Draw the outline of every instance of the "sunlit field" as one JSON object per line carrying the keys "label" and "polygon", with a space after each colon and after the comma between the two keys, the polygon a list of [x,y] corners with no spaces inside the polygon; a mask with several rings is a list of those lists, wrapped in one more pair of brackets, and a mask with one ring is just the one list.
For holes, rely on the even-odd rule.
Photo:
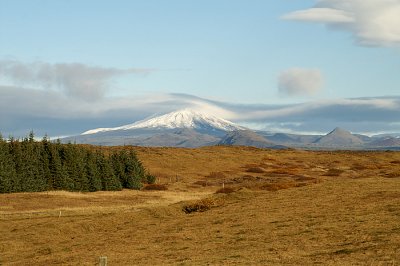
{"label": "sunlit field", "polygon": [[[152,184],[140,191],[131,190],[85,193],[59,191],[6,194],[0,195],[0,264],[7,265],[96,265],[100,256],[107,256],[109,265],[152,265],[171,264],[175,265],[234,264],[278,265],[282,264],[303,265],[315,264],[330,265],[396,265],[400,260],[400,152],[336,152],[284,150],[280,151],[240,147],[228,147],[218,146],[195,149],[165,148],[134,148],[139,158],[150,173],[157,177],[156,186]],[[132,147],[112,147],[108,149],[129,149]]]}

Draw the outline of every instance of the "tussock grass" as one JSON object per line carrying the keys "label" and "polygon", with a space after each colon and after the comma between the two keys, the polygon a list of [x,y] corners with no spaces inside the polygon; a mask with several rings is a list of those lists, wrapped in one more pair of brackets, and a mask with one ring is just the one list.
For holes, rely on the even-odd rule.
{"label": "tussock grass", "polygon": [[190,203],[186,204],[182,207],[182,211],[188,214],[195,212],[203,212],[209,210],[214,207],[219,206],[217,205],[221,204],[220,200],[217,200],[213,198],[206,198]]}

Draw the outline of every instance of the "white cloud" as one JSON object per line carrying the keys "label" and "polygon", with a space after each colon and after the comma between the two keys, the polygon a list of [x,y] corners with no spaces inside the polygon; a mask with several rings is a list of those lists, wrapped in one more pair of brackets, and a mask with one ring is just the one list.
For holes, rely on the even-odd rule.
{"label": "white cloud", "polygon": [[323,84],[323,78],[321,72],[317,69],[292,68],[284,71],[279,75],[278,80],[278,84],[279,92],[290,96],[297,95],[312,95],[317,93],[322,88]]}
{"label": "white cloud", "polygon": [[333,28],[350,31],[358,44],[366,46],[396,46],[400,45],[400,0],[319,0],[313,8],[295,11],[286,15],[282,16],[283,19],[301,21],[321,23]]}
{"label": "white cloud", "polygon": [[[254,110],[248,110],[244,112],[237,113],[236,119],[247,121],[259,121],[264,120],[268,121],[275,120],[284,122],[288,119],[296,117],[296,116],[301,117],[298,121],[302,121],[319,117],[329,117],[334,120],[336,114],[339,121],[349,119],[354,119],[351,117],[358,117],[354,120],[361,120],[366,121],[371,120],[375,120],[375,116],[371,116],[374,112],[380,116],[379,112],[387,112],[394,115],[400,111],[400,98],[351,98],[349,99],[344,99],[324,100],[308,102],[301,104],[294,104],[292,105],[261,108]],[[398,115],[388,118],[389,119],[394,119]],[[290,122],[293,124],[296,122]]]}
{"label": "white cloud", "polygon": [[39,135],[46,133],[53,136],[58,135],[71,135],[80,133],[90,129],[102,127],[115,127],[131,123],[157,113],[161,114],[188,107],[202,109],[237,123],[268,130],[284,132],[327,132],[338,126],[348,129],[354,132],[400,132],[399,120],[400,106],[400,97],[342,99],[306,102],[301,104],[279,105],[245,105],[214,101],[190,95],[180,94],[155,94],[136,95],[121,97],[105,97],[96,101],[87,101],[80,99],[68,97],[57,91],[51,91],[4,86],[0,86],[0,131],[5,136],[12,134],[16,136],[23,136],[32,129]]}
{"label": "white cloud", "polygon": [[343,10],[339,10],[331,8],[309,8],[311,9],[296,11],[291,13],[283,16],[282,18],[288,20],[295,20],[311,22],[337,23],[350,23],[354,22],[354,17],[353,19],[352,13],[347,12]]}
{"label": "white cloud", "polygon": [[55,89],[62,90],[68,96],[91,101],[101,99],[108,88],[108,82],[117,75],[138,73],[145,74],[151,71],[150,69],[125,69],[109,68],[90,66],[78,63],[65,63],[53,64],[42,62],[25,63],[15,60],[0,60],[0,76],[16,85],[27,85],[30,87],[38,86],[42,89]]}

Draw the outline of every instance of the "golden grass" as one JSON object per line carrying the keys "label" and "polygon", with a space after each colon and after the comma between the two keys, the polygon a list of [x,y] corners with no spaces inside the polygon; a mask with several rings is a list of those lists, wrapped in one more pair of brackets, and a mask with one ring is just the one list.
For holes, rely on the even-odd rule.
{"label": "golden grass", "polygon": [[[157,184],[168,186],[168,191],[133,191],[78,193],[60,191],[8,194],[0,195],[0,265],[95,265],[99,256],[108,256],[109,265],[312,265],[396,265],[400,260],[400,176],[400,152],[314,152],[287,150],[279,151],[240,147],[206,147],[197,149],[159,148],[137,148],[138,156],[151,173],[162,177]],[[265,173],[254,173],[245,171],[250,167],[260,167],[265,169]],[[231,193],[215,193],[223,185],[235,191]],[[331,169],[340,169],[340,177],[325,175]],[[205,211],[184,212],[185,205]],[[195,185],[196,182],[208,182],[207,186]]]}

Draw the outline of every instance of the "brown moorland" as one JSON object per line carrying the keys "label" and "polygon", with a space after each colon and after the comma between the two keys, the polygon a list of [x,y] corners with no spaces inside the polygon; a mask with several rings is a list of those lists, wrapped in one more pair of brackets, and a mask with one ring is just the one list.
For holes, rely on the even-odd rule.
{"label": "brown moorland", "polygon": [[[312,151],[284,150],[269,150],[244,147],[228,147],[219,146],[194,149],[168,148],[134,148],[147,169],[157,177],[157,186],[141,191],[78,193],[59,191],[7,194],[0,195],[0,265],[95,265],[99,256],[107,256],[110,265],[205,265],[235,264],[276,265],[286,264],[297,265],[321,264],[326,265],[397,265],[400,261],[400,162],[400,152]],[[111,147],[110,149],[129,149],[133,147]]]}

